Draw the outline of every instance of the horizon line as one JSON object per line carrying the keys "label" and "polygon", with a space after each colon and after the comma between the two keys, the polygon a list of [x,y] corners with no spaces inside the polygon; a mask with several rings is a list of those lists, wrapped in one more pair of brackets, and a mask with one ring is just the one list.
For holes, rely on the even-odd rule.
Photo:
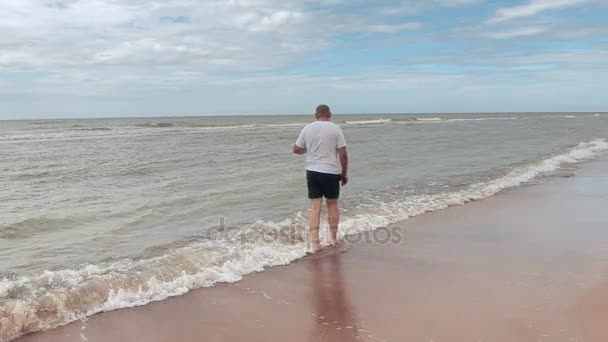
{"label": "horizon line", "polygon": [[[248,115],[238,114],[223,114],[219,115],[215,114],[209,115],[185,115],[167,116],[163,115],[159,116],[109,116],[87,117],[58,117],[54,118],[42,117],[37,117],[10,119],[0,118],[0,121],[22,121],[45,120],[85,120],[108,119],[159,119],[182,118],[210,118],[233,117],[262,117],[285,116],[313,116],[315,113],[303,114],[293,114],[252,114]],[[509,111],[503,111],[499,112],[389,112],[367,113],[332,113],[336,116],[351,115],[460,115],[483,114],[487,115],[504,114],[608,114],[608,112],[602,111],[525,111],[521,112]]]}

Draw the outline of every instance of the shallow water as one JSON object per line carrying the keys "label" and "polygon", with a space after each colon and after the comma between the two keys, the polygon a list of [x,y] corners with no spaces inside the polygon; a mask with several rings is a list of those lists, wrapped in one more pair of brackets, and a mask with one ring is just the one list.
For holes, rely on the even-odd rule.
{"label": "shallow water", "polygon": [[[294,116],[250,117],[26,121],[0,121],[0,341],[11,339],[24,333],[62,324],[102,311],[148,303],[222,281],[235,281],[245,274],[299,259],[305,252],[304,231],[307,205],[303,157],[289,153],[297,134],[310,117]],[[413,116],[409,115],[335,116],[334,120],[344,128],[351,157],[351,184],[343,191],[343,235],[374,229],[421,213],[488,197],[503,189],[571,173],[575,164],[607,153],[608,114],[555,114],[529,114]]]}

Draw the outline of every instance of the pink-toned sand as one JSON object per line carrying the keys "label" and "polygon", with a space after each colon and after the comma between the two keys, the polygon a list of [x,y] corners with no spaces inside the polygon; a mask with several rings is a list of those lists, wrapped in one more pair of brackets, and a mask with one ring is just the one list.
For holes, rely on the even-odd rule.
{"label": "pink-toned sand", "polygon": [[490,199],[421,216],[401,224],[401,242],[381,245],[362,242],[315,257],[308,257],[293,264],[246,277],[243,281],[195,291],[183,296],[141,307],[96,315],[87,321],[20,338],[18,342],[127,341],[371,341],[500,342],[575,341],[608,342],[608,202],[608,161],[597,161],[583,166],[576,177],[555,179],[546,184],[522,187],[498,195]]}

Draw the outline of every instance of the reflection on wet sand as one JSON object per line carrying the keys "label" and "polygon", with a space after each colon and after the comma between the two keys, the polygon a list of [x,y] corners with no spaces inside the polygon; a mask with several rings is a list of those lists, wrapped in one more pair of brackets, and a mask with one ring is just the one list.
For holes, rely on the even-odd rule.
{"label": "reflection on wet sand", "polygon": [[321,257],[313,258],[310,264],[312,269],[311,284],[314,305],[313,322],[313,328],[311,341],[365,341],[363,334],[364,330],[359,327],[356,315],[352,308],[346,288],[342,272],[342,260],[340,254],[334,254]]}

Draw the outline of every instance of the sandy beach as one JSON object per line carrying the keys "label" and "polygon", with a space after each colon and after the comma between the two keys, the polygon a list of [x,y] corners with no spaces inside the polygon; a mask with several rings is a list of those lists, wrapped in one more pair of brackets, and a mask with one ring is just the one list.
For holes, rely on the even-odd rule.
{"label": "sandy beach", "polygon": [[[608,313],[608,219],[608,159],[582,164],[575,177],[553,179],[543,184],[527,186],[507,191],[489,199],[424,215],[401,223],[398,230],[391,228],[398,243],[365,243],[370,233],[359,242],[288,265],[245,277],[243,281],[194,291],[183,296],[141,307],[96,315],[84,322],[78,322],[56,329],[23,337],[18,342],[125,341],[327,341],[574,341],[603,342],[608,340],[608,327],[604,324]],[[383,234],[377,235],[375,240],[383,240]]]}

